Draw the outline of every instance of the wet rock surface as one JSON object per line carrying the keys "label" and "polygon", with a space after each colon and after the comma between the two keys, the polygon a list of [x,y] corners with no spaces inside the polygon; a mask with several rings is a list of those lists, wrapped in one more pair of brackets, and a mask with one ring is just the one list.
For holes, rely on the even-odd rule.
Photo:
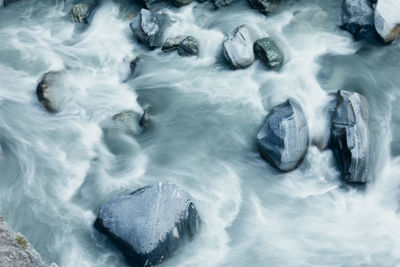
{"label": "wet rock surface", "polygon": [[250,31],[246,25],[241,25],[232,31],[226,38],[223,45],[224,53],[225,57],[234,69],[246,68],[250,66],[254,62],[255,58],[253,50],[253,40]]}
{"label": "wet rock surface", "polygon": [[252,8],[257,9],[264,14],[267,15],[274,11],[279,5],[281,1],[279,0],[248,0],[249,3]]}
{"label": "wet rock surface", "polygon": [[344,180],[349,182],[358,183],[364,183],[368,181],[369,142],[369,124],[368,105],[365,98],[361,95],[355,92],[340,90],[336,96],[336,107],[332,119],[331,134],[330,145],[333,151],[341,173]]}
{"label": "wet rock surface", "polygon": [[165,23],[165,16],[162,14],[152,12],[146,9],[141,9],[140,14],[134,18],[130,24],[130,27],[133,32],[138,40],[150,48],[160,47],[162,44],[162,40],[164,31]]}
{"label": "wet rock surface", "polygon": [[278,69],[282,66],[284,58],[283,54],[281,50],[274,40],[272,38],[266,37],[267,38],[258,39],[254,44],[254,52],[257,58],[259,58],[268,68],[277,70]]}
{"label": "wet rock surface", "polygon": [[283,171],[288,171],[293,169],[300,165],[306,154],[309,142],[309,132],[307,120],[301,107],[294,99],[288,99],[288,100],[274,107],[267,116],[266,121],[264,125],[257,135],[257,142],[260,154],[266,160],[270,162],[279,169]]}
{"label": "wet rock surface", "polygon": [[183,241],[192,237],[199,231],[199,217],[196,209],[189,195],[178,187],[169,183],[160,182],[159,184],[147,186],[140,189],[127,196],[116,197],[108,201],[103,204],[95,223],[95,227],[100,231],[108,235],[123,252],[132,265],[145,266],[152,266],[161,262],[179,248]]}
{"label": "wet rock surface", "polygon": [[370,0],[344,0],[342,4],[342,23],[341,27],[346,30],[353,34],[355,40],[368,39],[376,37],[376,33],[374,23],[374,15],[372,5]]}

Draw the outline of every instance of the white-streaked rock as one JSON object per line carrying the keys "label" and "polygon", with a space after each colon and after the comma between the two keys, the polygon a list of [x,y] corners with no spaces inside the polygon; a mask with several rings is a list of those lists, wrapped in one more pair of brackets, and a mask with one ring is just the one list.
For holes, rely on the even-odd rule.
{"label": "white-streaked rock", "polygon": [[233,30],[226,38],[223,45],[224,54],[226,58],[230,64],[234,69],[241,69],[249,67],[255,60],[255,56],[253,50],[253,39],[250,31],[246,25],[241,25]]}
{"label": "white-streaked rock", "polygon": [[385,42],[391,42],[395,40],[399,36],[400,32],[400,0],[379,0],[376,5],[374,21],[375,25],[375,29]]}

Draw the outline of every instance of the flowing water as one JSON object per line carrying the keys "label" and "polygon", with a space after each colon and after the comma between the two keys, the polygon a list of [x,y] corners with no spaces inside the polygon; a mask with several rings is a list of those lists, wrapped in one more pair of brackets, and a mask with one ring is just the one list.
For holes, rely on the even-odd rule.
{"label": "flowing water", "polygon": [[[286,0],[276,13],[267,17],[253,9],[243,0],[216,11],[207,4],[193,3],[182,8],[160,7],[174,22],[167,29],[165,38],[188,33],[200,41],[200,57],[179,57],[176,52],[164,53],[159,49],[150,51],[136,41],[129,27],[129,21],[141,6],[125,1],[103,1],[96,11],[88,27],[73,24],[69,16],[72,1],[50,0],[24,0],[0,9],[0,212],[15,229],[23,233],[48,262],[55,262],[62,266],[126,266],[124,258],[108,239],[93,228],[93,222],[101,204],[112,197],[129,193],[142,186],[160,181],[171,181],[186,190],[194,199],[202,220],[201,233],[160,266],[400,266],[400,219],[398,212],[400,193],[400,89],[400,45],[355,43],[349,34],[339,29],[341,0]],[[302,165],[297,170],[287,173],[278,172],[259,156],[255,142],[255,136],[270,108],[292,96],[302,104],[309,122],[312,144],[321,143],[329,133],[329,122],[325,109],[331,94],[338,89],[354,90],[365,95],[369,103],[372,140],[370,174],[374,181],[364,188],[356,188],[342,183],[332,153],[312,145]],[[246,70],[231,70],[222,56],[222,44],[225,34],[240,24],[247,24],[256,38],[271,35],[281,46],[285,55],[285,66],[278,72],[269,71],[258,61]],[[62,110],[54,115],[46,112],[36,98],[35,89],[43,74],[51,70],[64,70],[59,102]],[[140,133],[133,134],[115,126],[111,120],[113,115],[124,110],[142,111],[148,105],[152,123]],[[128,59],[142,54],[143,60],[133,77],[129,76]]]}

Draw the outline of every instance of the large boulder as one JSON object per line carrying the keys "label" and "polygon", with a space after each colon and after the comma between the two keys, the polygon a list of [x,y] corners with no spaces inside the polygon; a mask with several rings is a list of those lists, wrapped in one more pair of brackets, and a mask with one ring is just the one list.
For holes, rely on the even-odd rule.
{"label": "large boulder", "polygon": [[144,44],[151,48],[160,47],[162,44],[162,40],[164,31],[165,23],[165,19],[163,14],[154,13],[146,9],[141,9],[140,14],[134,18],[130,24],[130,27],[133,32],[138,40]]}
{"label": "large boulder", "polygon": [[255,58],[253,50],[253,39],[249,30],[246,25],[241,25],[233,30],[226,38],[223,44],[223,48],[224,54],[231,66],[235,69],[247,68],[254,62]]}
{"label": "large boulder", "polygon": [[368,39],[375,37],[376,33],[374,23],[374,17],[372,5],[370,0],[344,0],[342,4],[342,23],[341,27],[346,30],[353,34],[355,40]]}
{"label": "large boulder", "polygon": [[251,7],[258,10],[264,14],[267,15],[274,11],[278,6],[280,4],[281,0],[248,0],[249,3]]}
{"label": "large boulder", "polygon": [[293,169],[300,165],[305,156],[308,149],[309,139],[309,132],[307,120],[301,107],[294,99],[289,99],[284,102],[274,107],[267,116],[266,121],[264,125],[257,135],[257,142],[260,154],[266,160],[270,162],[279,169],[283,171],[288,171]]}
{"label": "large boulder", "polygon": [[159,263],[176,251],[185,239],[190,239],[198,232],[200,220],[196,208],[188,194],[173,184],[161,182],[159,184],[144,187],[127,196],[116,197],[108,201],[103,204],[95,222],[95,227],[100,231],[111,237],[111,238],[126,256],[132,265],[145,266],[152,266]]}
{"label": "large boulder", "polygon": [[[7,223],[4,218],[0,216],[0,266],[8,267],[48,267],[44,260],[23,235],[14,231]],[[49,267],[56,267],[57,265],[53,263]]]}
{"label": "large boulder", "polygon": [[400,0],[379,0],[376,6],[374,22],[375,22],[375,28],[377,32],[385,42],[391,42],[395,40],[399,36],[400,32]]}
{"label": "large boulder", "polygon": [[268,37],[260,39],[258,39],[254,44],[254,52],[255,54],[268,68],[276,70],[280,68],[282,65],[284,59],[282,51],[272,38]]}
{"label": "large boulder", "polygon": [[57,81],[58,77],[60,74],[60,72],[47,72],[43,77],[39,83],[36,89],[36,94],[40,103],[43,105],[46,110],[50,112],[54,112],[58,111],[59,107],[58,107],[56,94],[54,91],[57,86]]}
{"label": "large boulder", "polygon": [[330,145],[333,151],[341,173],[342,177],[345,181],[357,183],[364,183],[368,181],[369,142],[369,129],[368,106],[365,98],[361,95],[355,92],[339,90],[336,96],[336,107],[332,119]]}

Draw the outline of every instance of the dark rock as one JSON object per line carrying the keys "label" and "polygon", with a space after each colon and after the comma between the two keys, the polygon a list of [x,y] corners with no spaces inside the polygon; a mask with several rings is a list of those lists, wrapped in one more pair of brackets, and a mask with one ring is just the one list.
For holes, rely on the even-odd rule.
{"label": "dark rock", "polygon": [[163,14],[153,13],[146,9],[141,9],[140,14],[131,21],[130,25],[131,29],[139,41],[151,48],[158,47],[162,46],[162,40],[164,29],[164,19]]}
{"label": "dark rock", "polygon": [[278,46],[272,39],[272,38],[267,37],[267,38],[258,39],[254,44],[254,52],[257,57],[271,69],[279,69],[282,65],[284,59],[283,54],[281,50]]}
{"label": "dark rock", "polygon": [[267,15],[274,11],[279,5],[281,1],[282,0],[248,0],[249,3],[251,7],[258,10],[264,14]]}
{"label": "dark rock", "polygon": [[294,99],[288,99],[288,100],[274,107],[267,116],[266,121],[263,127],[257,134],[257,142],[260,154],[266,160],[270,162],[279,169],[283,171],[288,171],[293,169],[300,165],[306,154],[309,142],[309,132],[307,120],[301,107]]}
{"label": "dark rock", "polygon": [[336,98],[336,107],[332,119],[331,134],[330,145],[333,151],[341,173],[344,180],[349,182],[360,183],[364,183],[368,181],[369,142],[369,130],[368,105],[365,98],[361,94],[342,90],[338,90]]}
{"label": "dark rock", "polygon": [[370,0],[344,0],[342,4],[342,23],[341,27],[346,30],[353,34],[356,40],[368,39],[376,37],[376,33],[374,25],[374,18],[373,9]]}
{"label": "dark rock", "polygon": [[249,30],[246,25],[241,25],[229,34],[226,38],[223,45],[225,57],[234,69],[247,68],[253,63],[255,58],[253,50],[253,40]]}
{"label": "dark rock", "polygon": [[4,1],[0,1],[1,4],[2,2],[4,7],[5,6],[14,2],[17,2],[21,0],[2,0]]}
{"label": "dark rock", "polygon": [[47,72],[43,77],[36,89],[36,94],[38,98],[38,99],[41,103],[46,109],[47,111],[52,112],[56,112],[58,109],[57,105],[54,100],[53,98],[54,84],[56,83],[57,77],[59,74],[59,72]]}
{"label": "dark rock", "polygon": [[168,52],[177,49],[180,43],[186,38],[188,38],[185,36],[178,36],[174,38],[168,38],[165,42],[161,49],[163,50],[161,51]]}
{"label": "dark rock", "polygon": [[229,5],[230,4],[234,1],[232,0],[214,0],[214,5],[218,8]]}
{"label": "dark rock", "polygon": [[5,222],[4,218],[0,216],[0,266],[8,267],[57,267],[56,264],[47,265],[39,254],[22,234],[16,232]]}
{"label": "dark rock", "polygon": [[198,42],[194,37],[188,36],[179,44],[178,49],[178,54],[181,56],[187,56],[198,55],[199,51],[199,46]]}
{"label": "dark rock", "polygon": [[137,66],[143,62],[143,60],[141,56],[137,56],[135,59],[131,60],[130,65],[131,74],[134,74],[135,70],[136,70]]}
{"label": "dark rock", "polygon": [[127,196],[116,197],[108,201],[103,204],[95,223],[95,227],[100,231],[110,236],[115,243],[126,256],[132,265],[145,266],[152,266],[161,262],[167,257],[177,250],[184,240],[192,237],[198,232],[199,224],[199,217],[196,209],[189,195],[185,192],[173,184],[160,182],[158,185],[147,186],[140,189]]}
{"label": "dark rock", "polygon": [[174,5],[178,7],[179,7],[189,4],[193,2],[193,0],[173,0]]}

